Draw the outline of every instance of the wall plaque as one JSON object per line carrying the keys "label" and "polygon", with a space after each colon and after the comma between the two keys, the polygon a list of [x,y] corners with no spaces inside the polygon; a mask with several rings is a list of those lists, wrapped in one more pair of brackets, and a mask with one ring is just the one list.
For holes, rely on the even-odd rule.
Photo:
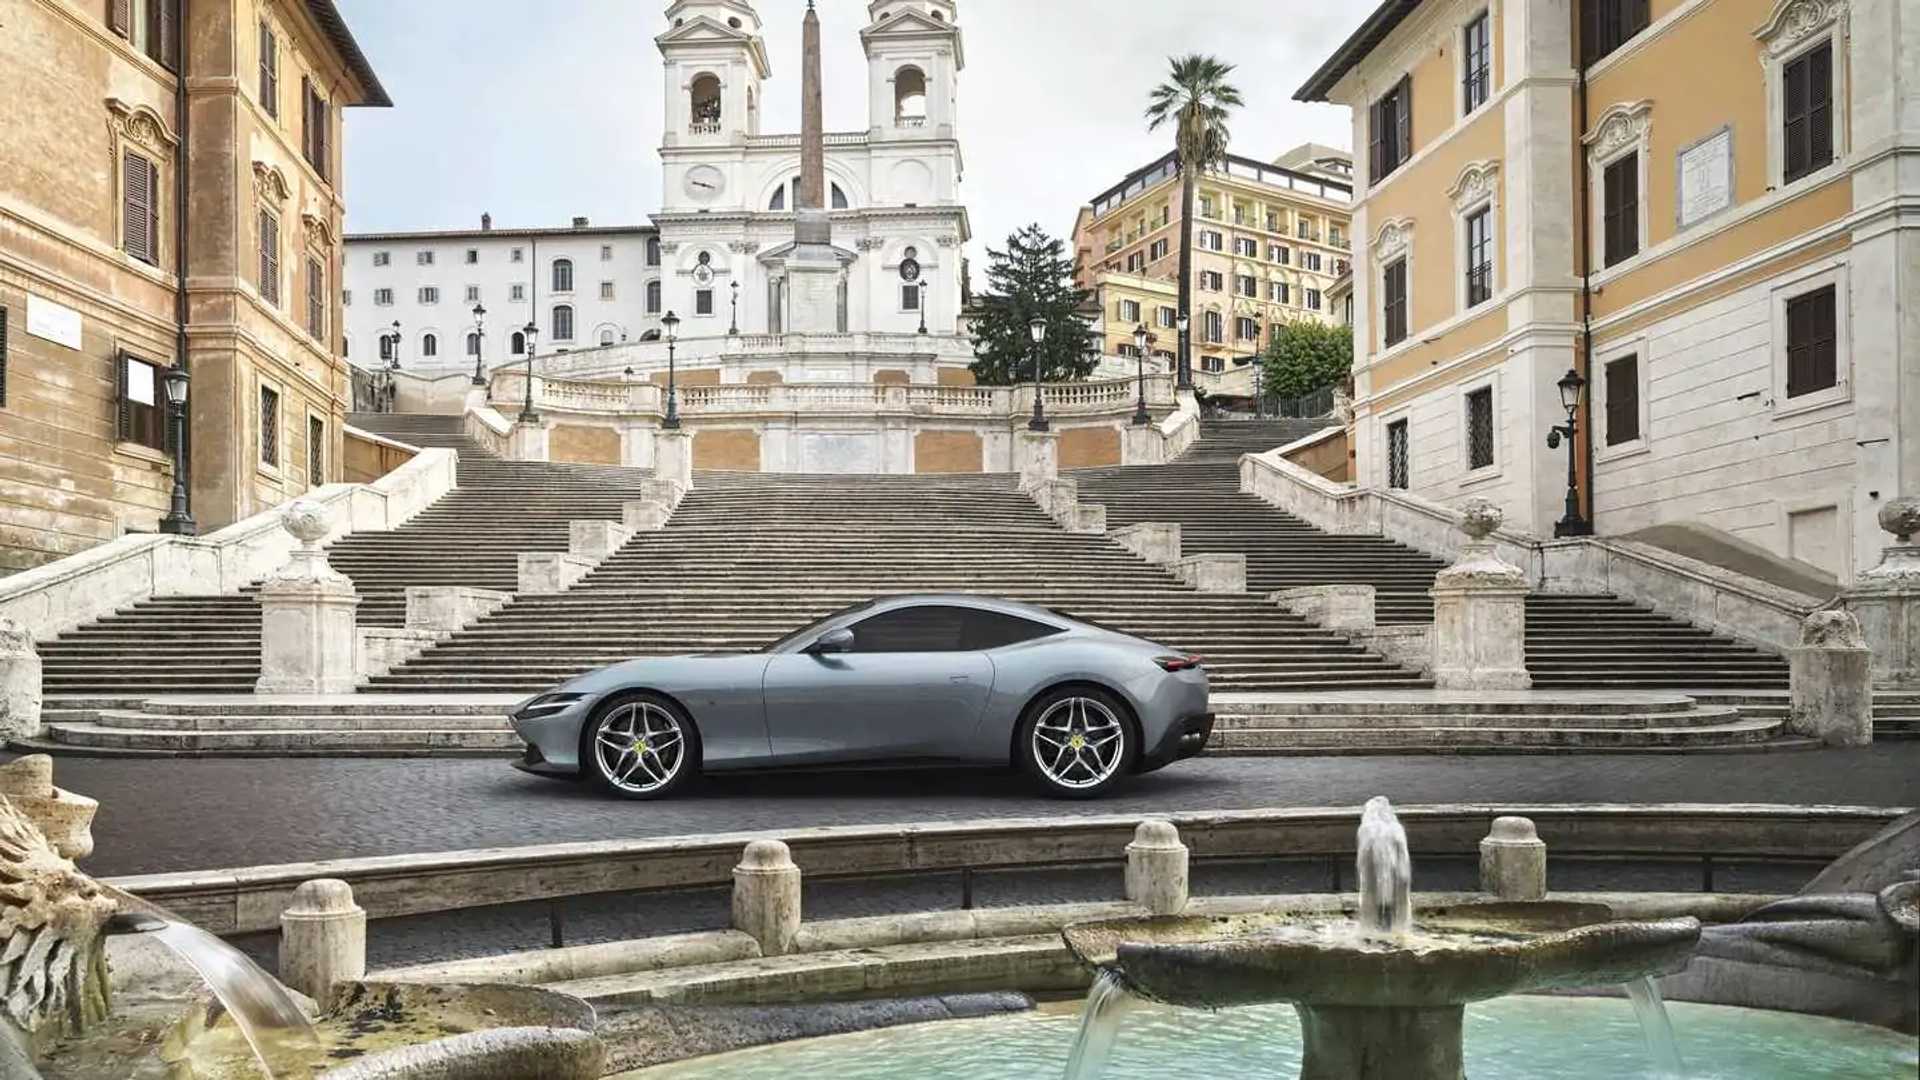
{"label": "wall plaque", "polygon": [[1678,196],[1676,202],[1677,224],[1681,230],[1709,218],[1731,206],[1733,198],[1732,128],[1723,128],[1680,151],[1677,161]]}

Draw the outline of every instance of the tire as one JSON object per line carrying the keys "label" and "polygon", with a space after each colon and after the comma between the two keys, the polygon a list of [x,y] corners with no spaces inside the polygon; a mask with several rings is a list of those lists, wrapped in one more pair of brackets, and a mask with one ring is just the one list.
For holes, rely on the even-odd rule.
{"label": "tire", "polygon": [[[700,745],[697,728],[683,708],[663,696],[646,692],[633,692],[612,697],[596,711],[583,730],[581,751],[583,770],[604,792],[626,799],[650,800],[668,797],[688,782],[689,777],[699,771]],[[629,744],[625,750],[615,750],[618,740]]]}
{"label": "tire", "polygon": [[1050,796],[1073,799],[1090,799],[1104,795],[1134,772],[1141,753],[1138,729],[1129,709],[1113,694],[1091,686],[1067,686],[1048,691],[1029,705],[1015,744],[1016,763]]}

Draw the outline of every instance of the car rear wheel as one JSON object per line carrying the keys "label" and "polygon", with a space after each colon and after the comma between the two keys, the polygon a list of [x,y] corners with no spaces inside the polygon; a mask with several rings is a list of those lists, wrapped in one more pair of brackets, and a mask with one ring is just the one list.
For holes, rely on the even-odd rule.
{"label": "car rear wheel", "polygon": [[1016,746],[1020,765],[1051,795],[1068,798],[1091,798],[1106,793],[1133,770],[1139,754],[1137,737],[1128,710],[1111,694],[1091,687],[1071,686],[1049,691],[1031,705]]}
{"label": "car rear wheel", "polygon": [[698,767],[698,733],[691,719],[673,702],[654,694],[633,694],[617,697],[602,707],[588,726],[583,752],[588,772],[603,789],[620,797],[639,800],[663,798],[679,788]]}

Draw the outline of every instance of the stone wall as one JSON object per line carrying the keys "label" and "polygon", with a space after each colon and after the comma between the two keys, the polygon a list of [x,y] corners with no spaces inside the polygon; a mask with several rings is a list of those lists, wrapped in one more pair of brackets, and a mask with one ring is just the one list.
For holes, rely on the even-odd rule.
{"label": "stone wall", "polygon": [[343,480],[348,483],[369,483],[391,472],[413,458],[415,452],[388,440],[349,428],[343,439]]}
{"label": "stone wall", "polygon": [[1064,428],[1061,432],[1059,468],[1068,469],[1118,465],[1122,463],[1120,431],[1110,424],[1096,427]]}
{"label": "stone wall", "polygon": [[915,471],[919,473],[976,473],[982,471],[982,440],[979,434],[967,431],[936,431],[917,432],[914,444]]}
{"label": "stone wall", "polygon": [[936,375],[937,385],[946,386],[972,386],[977,385],[977,380],[971,371],[963,368],[942,367],[937,370]]}
{"label": "stone wall", "polygon": [[612,428],[602,426],[559,424],[550,431],[549,460],[560,462],[619,465],[622,461],[620,433]]}
{"label": "stone wall", "polygon": [[753,371],[746,374],[745,381],[746,385],[767,385],[783,383],[784,378],[780,371]]}
{"label": "stone wall", "polygon": [[693,464],[695,469],[758,471],[761,466],[761,438],[759,432],[749,429],[709,429],[697,432],[693,440]]}
{"label": "stone wall", "polygon": [[[713,386],[722,385],[722,371],[718,368],[703,368],[690,370],[681,369],[674,373],[674,381],[677,388]],[[663,387],[668,384],[668,372],[661,371],[651,374],[651,382]]]}
{"label": "stone wall", "polygon": [[1344,483],[1352,480],[1348,430],[1343,427],[1336,427],[1282,449],[1286,459],[1313,473],[1336,483]]}
{"label": "stone wall", "polygon": [[874,384],[889,385],[907,385],[912,382],[911,373],[905,370],[893,369],[882,369],[874,372],[873,379]]}

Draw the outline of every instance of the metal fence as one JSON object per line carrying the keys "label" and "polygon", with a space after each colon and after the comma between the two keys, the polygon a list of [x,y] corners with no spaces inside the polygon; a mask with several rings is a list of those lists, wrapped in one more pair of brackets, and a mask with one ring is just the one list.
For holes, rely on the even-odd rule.
{"label": "metal fence", "polygon": [[1272,415],[1283,418],[1323,418],[1333,414],[1335,387],[1329,386],[1295,398],[1280,400],[1274,403]]}

